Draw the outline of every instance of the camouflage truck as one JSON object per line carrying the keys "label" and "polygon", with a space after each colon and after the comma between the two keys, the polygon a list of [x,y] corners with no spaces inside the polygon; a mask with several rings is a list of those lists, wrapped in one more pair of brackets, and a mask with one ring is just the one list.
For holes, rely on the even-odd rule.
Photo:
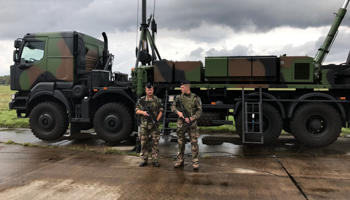
{"label": "camouflage truck", "polygon": [[294,135],[296,139],[307,146],[316,147],[328,146],[338,138],[342,127],[347,127],[350,120],[350,58],[342,65],[321,65],[330,48],[341,22],[345,15],[349,0],[339,10],[327,37],[315,59],[307,56],[237,56],[205,57],[205,65],[200,61],[174,61],[162,59],[153,38],[157,32],[157,25],[153,17],[146,21],[146,0],[142,0],[142,17],[140,42],[136,50],[137,58],[129,82],[126,74],[111,72],[113,55],[108,52],[108,41],[104,33],[104,42],[77,32],[27,34],[22,40],[15,40],[14,64],[11,68],[11,89],[19,91],[11,97],[10,108],[17,110],[18,117],[29,117],[30,125],[34,135],[43,140],[55,140],[65,133],[69,124],[72,133],[94,127],[98,136],[107,142],[118,143],[133,132],[137,132],[138,125],[134,110],[136,100],[143,95],[145,85],[149,82],[155,83],[155,94],[163,99],[165,113],[162,119],[164,125],[162,132],[166,131],[166,124],[175,120],[176,116],[170,113],[168,107],[174,96],[180,93],[179,87],[182,80],[191,80],[191,90],[202,98],[203,115],[198,121],[198,126],[210,126],[234,123],[227,116],[234,116],[237,130],[244,143],[258,143],[267,144],[275,141],[281,133],[282,129]]}
{"label": "camouflage truck", "polygon": [[17,90],[9,104],[10,109],[16,109],[18,117],[29,117],[30,127],[35,136],[43,140],[50,141],[58,139],[66,133],[70,124],[71,134],[94,127],[100,138],[110,143],[119,142],[130,134],[134,124],[133,115],[135,96],[131,91],[127,73],[111,72],[114,55],[109,53],[107,35],[103,33],[104,42],[79,32],[71,32],[61,32],[26,34],[23,38],[14,41],[15,50],[13,55],[14,65],[10,66],[11,84],[11,90]]}
{"label": "camouflage truck", "polygon": [[[327,146],[332,143],[338,138],[342,127],[347,127],[350,120],[349,90],[350,86],[350,58],[342,65],[322,65],[324,58],[328,52],[346,12],[349,0],[345,0],[343,7],[339,9],[334,22],[323,44],[315,58],[304,56],[237,56],[205,57],[205,65],[200,61],[175,62],[170,60],[162,60],[154,43],[154,34],[157,30],[153,18],[152,23],[152,34],[147,30],[151,20],[146,21],[144,13],[141,29],[141,36],[135,68],[132,72],[133,90],[138,96],[142,95],[144,85],[148,82],[153,82],[156,87],[156,96],[165,96],[165,105],[179,92],[180,82],[185,79],[191,81],[191,90],[202,98],[203,115],[197,124],[209,126],[234,123],[226,119],[230,115],[234,116],[237,131],[244,143],[258,143],[267,144],[273,142],[280,136],[282,129],[292,134],[298,140],[306,146],[317,147]],[[166,114],[163,123],[173,120],[171,114]],[[143,62],[142,66],[137,66],[139,61]],[[148,39],[151,49],[147,44]],[[152,55],[148,55],[151,50]]]}

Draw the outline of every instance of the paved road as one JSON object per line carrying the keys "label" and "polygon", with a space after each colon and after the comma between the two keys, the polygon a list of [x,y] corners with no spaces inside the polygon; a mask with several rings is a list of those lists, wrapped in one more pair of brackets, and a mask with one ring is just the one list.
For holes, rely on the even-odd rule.
{"label": "paved road", "polygon": [[[256,145],[242,145],[237,136],[215,135],[203,135],[200,139],[200,169],[197,173],[192,170],[190,159],[190,145],[186,144],[186,162],[184,168],[173,169],[174,158],[176,154],[176,141],[173,135],[166,136],[160,143],[161,167],[157,168],[151,165],[142,168],[138,167],[140,159],[134,156],[110,155],[98,153],[107,147],[111,148],[100,140],[94,135],[87,134],[73,137],[65,137],[59,141],[48,143],[38,140],[26,129],[18,129],[12,130],[0,129],[0,142],[11,140],[20,143],[28,142],[32,144],[87,148],[94,151],[77,151],[57,148],[53,149],[48,148],[30,147],[0,143],[0,199],[142,199],[272,199],[349,199],[350,189],[350,138],[341,138],[329,147],[318,149],[309,149],[301,146],[291,137],[281,137],[276,144],[268,147]],[[124,142],[124,144],[113,147],[125,151],[131,150],[134,146]]]}

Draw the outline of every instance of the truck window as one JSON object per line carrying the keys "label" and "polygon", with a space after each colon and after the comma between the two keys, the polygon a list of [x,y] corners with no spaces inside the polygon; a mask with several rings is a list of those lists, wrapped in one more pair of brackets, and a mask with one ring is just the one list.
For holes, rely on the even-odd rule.
{"label": "truck window", "polygon": [[21,63],[36,63],[42,59],[44,55],[44,53],[45,43],[42,41],[26,41],[24,45],[21,57]]}

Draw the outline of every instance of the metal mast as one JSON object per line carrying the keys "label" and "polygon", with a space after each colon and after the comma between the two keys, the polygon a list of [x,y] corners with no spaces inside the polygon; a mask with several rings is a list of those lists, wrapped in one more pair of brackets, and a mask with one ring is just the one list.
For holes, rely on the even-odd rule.
{"label": "metal mast", "polygon": [[316,56],[315,63],[316,67],[319,67],[323,62],[326,56],[329,52],[332,45],[336,37],[338,30],[339,27],[347,11],[346,9],[348,5],[350,0],[345,0],[343,7],[339,9],[338,13],[336,15],[335,19],[329,32],[323,44],[318,51],[317,55]]}

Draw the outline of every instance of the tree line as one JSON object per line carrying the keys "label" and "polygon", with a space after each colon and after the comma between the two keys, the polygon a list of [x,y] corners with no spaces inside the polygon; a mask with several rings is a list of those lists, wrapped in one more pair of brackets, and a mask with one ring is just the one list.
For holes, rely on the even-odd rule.
{"label": "tree line", "polygon": [[4,76],[0,76],[0,85],[10,85],[10,76],[8,75]]}

